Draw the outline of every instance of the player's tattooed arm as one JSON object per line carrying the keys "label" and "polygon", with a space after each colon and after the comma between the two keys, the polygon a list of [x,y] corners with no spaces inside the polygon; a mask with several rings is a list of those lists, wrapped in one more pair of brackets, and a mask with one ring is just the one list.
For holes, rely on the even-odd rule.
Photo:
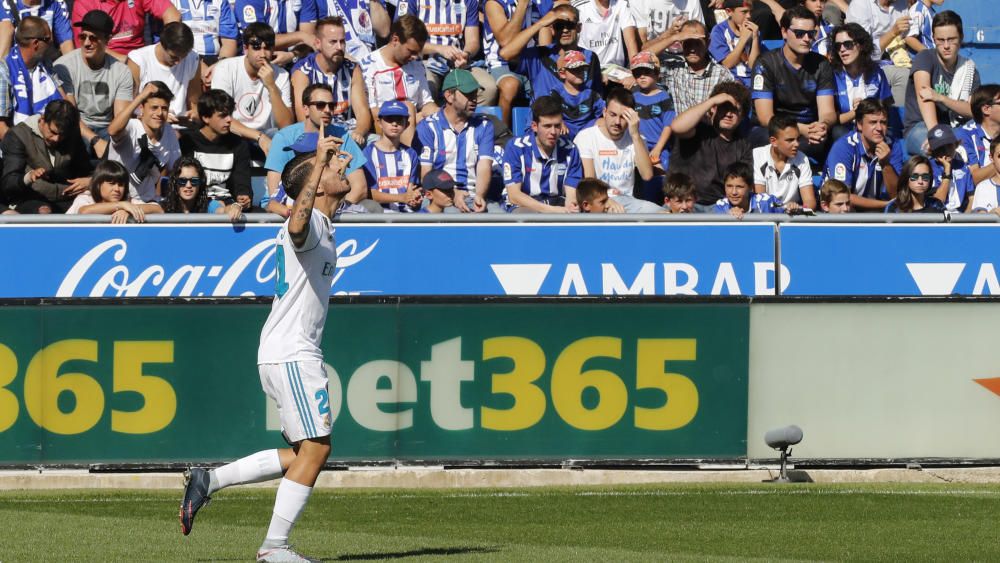
{"label": "player's tattooed arm", "polygon": [[299,195],[296,199],[289,219],[288,232],[293,243],[298,249],[305,244],[309,234],[310,220],[322,175],[332,156],[342,144],[342,140],[334,137],[321,136],[317,144],[317,151],[312,170],[306,183]]}

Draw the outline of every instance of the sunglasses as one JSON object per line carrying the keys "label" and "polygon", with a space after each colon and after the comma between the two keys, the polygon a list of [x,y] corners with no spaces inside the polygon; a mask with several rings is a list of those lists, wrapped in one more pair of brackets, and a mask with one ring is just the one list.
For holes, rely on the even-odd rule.
{"label": "sunglasses", "polygon": [[793,33],[796,38],[801,39],[807,36],[809,39],[813,39],[817,36],[818,32],[817,30],[805,30],[799,29],[792,28],[788,29]]}
{"label": "sunglasses", "polygon": [[190,185],[196,188],[200,187],[202,183],[201,179],[198,177],[178,177],[176,180],[177,185],[180,186]]}
{"label": "sunglasses", "polygon": [[552,24],[553,30],[558,33],[562,33],[564,31],[574,30],[578,27],[578,22],[572,21],[562,20],[558,20]]}
{"label": "sunglasses", "polygon": [[330,101],[329,102],[325,101],[315,101],[313,102],[309,102],[309,105],[315,107],[317,110],[322,111],[328,108],[331,110],[334,110],[336,106],[336,102]]}
{"label": "sunglasses", "polygon": [[253,39],[247,42],[247,44],[251,49],[258,50],[264,49],[273,50],[274,48],[274,42],[265,42],[258,39]]}
{"label": "sunglasses", "polygon": [[35,39],[42,42],[46,43],[50,43],[52,41],[52,37],[50,36],[45,36],[41,37],[32,37],[28,39]]}
{"label": "sunglasses", "polygon": [[840,42],[835,42],[833,45],[835,50],[842,50],[840,49],[853,50],[858,45],[855,41],[851,40]]}
{"label": "sunglasses", "polygon": [[398,116],[380,116],[379,119],[387,123],[398,125],[404,125],[408,122],[408,117]]}
{"label": "sunglasses", "polygon": [[921,174],[914,173],[909,175],[909,180],[911,181],[924,180],[922,181],[930,182],[932,178],[931,174],[927,173]]}
{"label": "sunglasses", "polygon": [[81,44],[89,42],[96,42],[100,41],[104,38],[95,34],[85,33],[80,33],[78,37]]}

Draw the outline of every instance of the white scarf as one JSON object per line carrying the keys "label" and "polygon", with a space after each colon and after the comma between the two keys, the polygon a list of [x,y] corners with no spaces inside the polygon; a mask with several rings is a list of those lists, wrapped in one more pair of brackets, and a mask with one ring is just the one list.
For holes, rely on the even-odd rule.
{"label": "white scarf", "polygon": [[[974,61],[960,55],[956,62],[956,69],[949,89],[949,93],[948,97],[960,101],[970,101],[976,67]],[[951,111],[953,118],[951,124],[954,128],[960,126],[965,119]]]}

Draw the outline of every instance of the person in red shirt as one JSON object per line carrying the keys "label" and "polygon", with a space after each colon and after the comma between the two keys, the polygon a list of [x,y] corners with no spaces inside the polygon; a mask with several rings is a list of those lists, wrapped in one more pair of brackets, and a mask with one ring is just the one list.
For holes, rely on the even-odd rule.
{"label": "person in red shirt", "polygon": [[166,23],[182,20],[180,14],[169,0],[75,0],[72,9],[72,19],[74,34],[74,46],[80,47],[79,36],[80,28],[76,25],[82,21],[84,15],[91,10],[98,10],[108,13],[114,22],[113,32],[107,48],[109,54],[125,63],[128,52],[145,46],[144,35],[145,15],[148,13]]}

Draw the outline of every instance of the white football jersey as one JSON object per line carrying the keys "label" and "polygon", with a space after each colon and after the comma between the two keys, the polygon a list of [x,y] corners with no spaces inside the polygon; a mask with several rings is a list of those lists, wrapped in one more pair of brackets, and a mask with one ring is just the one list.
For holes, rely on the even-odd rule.
{"label": "white football jersey", "polygon": [[282,363],[305,360],[322,360],[321,342],[328,309],[330,293],[336,262],[336,245],[330,219],[317,210],[313,210],[309,225],[309,232],[304,245],[297,250],[288,233],[288,220],[281,228],[276,238],[276,277],[275,296],[270,313],[262,331],[258,355],[258,364]]}

